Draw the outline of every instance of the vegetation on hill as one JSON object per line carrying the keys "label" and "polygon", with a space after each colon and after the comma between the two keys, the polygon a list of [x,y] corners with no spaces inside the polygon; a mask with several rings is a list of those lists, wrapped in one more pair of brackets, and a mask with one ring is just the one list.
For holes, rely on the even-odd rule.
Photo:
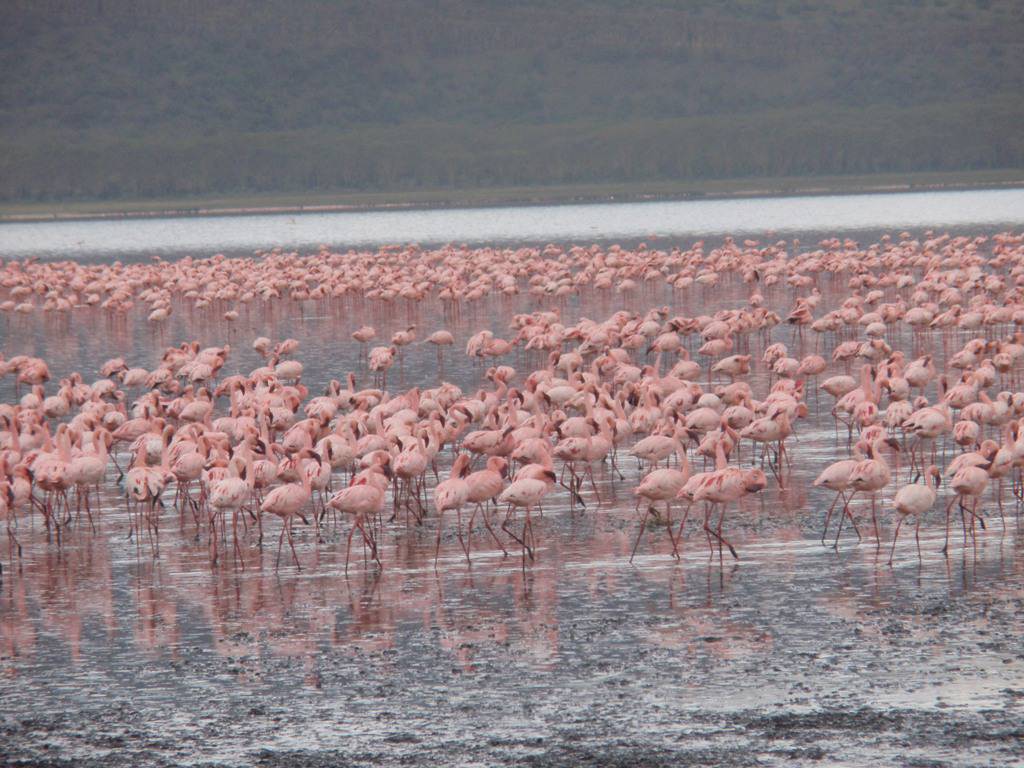
{"label": "vegetation on hill", "polygon": [[6,0],[0,8],[0,200],[113,199],[210,194],[471,187],[1024,167],[1024,6],[1015,0],[694,0],[685,4],[661,0],[374,0]]}

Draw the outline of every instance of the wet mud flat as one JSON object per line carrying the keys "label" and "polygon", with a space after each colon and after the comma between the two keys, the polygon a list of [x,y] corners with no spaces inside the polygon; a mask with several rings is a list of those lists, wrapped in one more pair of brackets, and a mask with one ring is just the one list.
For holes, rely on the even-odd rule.
{"label": "wet mud flat", "polygon": [[[777,532],[743,517],[744,560],[722,569],[694,544],[678,566],[653,553],[630,566],[614,561],[587,561],[571,550],[547,553],[531,571],[498,561],[467,571],[454,562],[439,571],[414,566],[399,574],[341,576],[326,559],[317,574],[252,573],[225,577],[207,607],[184,601],[178,563],[153,566],[112,558],[114,614],[139,611],[131,626],[114,628],[86,610],[69,660],[66,637],[47,629],[43,610],[30,659],[8,640],[2,657],[0,751],[5,765],[40,766],[226,765],[231,766],[437,765],[1013,765],[1024,761],[1024,558],[1015,532],[960,551],[951,560],[929,555],[921,565],[909,546],[892,570],[872,546],[834,553],[809,538],[779,548]],[[597,524],[603,536],[633,532],[628,520],[611,515]],[[935,552],[942,537],[925,536],[925,550]],[[565,514],[550,513],[550,524],[566,525]]]}
{"label": "wet mud flat", "polygon": [[[76,726],[80,740],[110,754],[70,760],[53,753],[44,743],[32,749],[13,749],[5,756],[5,764],[13,766],[232,765],[319,767],[359,765],[455,765],[622,766],[896,765],[919,766],[1019,764],[1021,731],[1019,718],[1008,717],[1006,712],[985,712],[972,715],[865,709],[821,711],[813,714],[738,712],[726,717],[709,713],[691,713],[674,734],[615,734],[623,725],[613,719],[581,730],[571,723],[540,736],[506,737],[469,735],[466,739],[434,740],[401,731],[384,737],[379,747],[356,751],[340,749],[259,749],[231,760],[195,760],[171,741],[146,733],[116,712],[106,713],[92,730]],[[29,729],[46,731],[52,726],[34,721]],[[260,720],[263,727],[280,726]]]}

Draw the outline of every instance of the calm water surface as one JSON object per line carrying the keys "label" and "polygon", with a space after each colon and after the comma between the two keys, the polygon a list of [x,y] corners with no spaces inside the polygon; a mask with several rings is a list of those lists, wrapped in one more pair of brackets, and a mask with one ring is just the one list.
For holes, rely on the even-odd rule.
{"label": "calm water surface", "polygon": [[964,226],[991,227],[1024,223],[1024,189],[732,199],[725,200],[361,212],[177,218],[0,224],[0,256],[78,257],[105,254],[116,256],[191,252],[196,255],[277,247],[294,248],[311,247],[323,243],[335,246],[361,246],[380,243],[507,242],[523,241],[594,240],[760,232],[837,231]]}

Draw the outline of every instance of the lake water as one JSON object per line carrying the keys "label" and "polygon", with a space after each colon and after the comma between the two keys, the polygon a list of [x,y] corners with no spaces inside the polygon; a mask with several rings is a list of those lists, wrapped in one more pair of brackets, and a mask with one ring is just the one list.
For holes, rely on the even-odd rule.
{"label": "lake water", "polygon": [[494,242],[627,239],[750,233],[865,230],[965,226],[989,228],[1024,223],[1024,189],[729,199],[718,200],[327,213],[17,223],[0,225],[0,257],[38,256],[48,258],[166,254],[188,252],[205,256],[217,251],[236,252],[275,247],[306,248],[325,243],[335,247],[395,243]]}

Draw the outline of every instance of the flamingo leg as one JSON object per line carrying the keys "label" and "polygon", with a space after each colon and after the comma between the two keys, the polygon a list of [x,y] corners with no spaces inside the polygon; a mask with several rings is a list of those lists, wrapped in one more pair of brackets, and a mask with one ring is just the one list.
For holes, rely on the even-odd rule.
{"label": "flamingo leg", "polygon": [[726,509],[726,505],[723,503],[720,513],[716,531],[716,535],[720,543],[720,549],[719,551],[721,563],[721,544],[725,544],[734,558],[734,559],[739,560],[738,555],[733,545],[723,536],[722,531]]}
{"label": "flamingo leg", "polygon": [[494,531],[488,516],[486,507],[484,507],[481,514],[485,527],[491,536],[501,549],[504,556],[509,555],[503,543]]}
{"label": "flamingo leg", "polygon": [[651,512],[651,506],[646,506],[644,514],[640,522],[638,533],[633,546],[629,561],[632,562],[645,529],[647,520]]}
{"label": "flamingo leg", "polygon": [[713,558],[714,552],[714,545],[712,539],[712,535],[713,531],[707,526],[710,518],[713,513],[714,504],[711,505],[705,505],[703,527],[709,548],[709,558]]}
{"label": "flamingo leg", "polygon": [[[838,491],[831,505],[827,511],[823,530],[821,540],[822,545],[824,546],[832,514],[841,496],[845,500],[845,495],[844,491]],[[844,512],[845,510],[845,504],[844,506]]]}
{"label": "flamingo leg", "polygon": [[[705,517],[705,530],[709,536],[709,542],[712,535],[718,542],[718,549],[720,565],[723,563],[723,545],[728,548],[733,557],[738,560],[738,556],[734,547],[728,540],[724,538],[721,531],[724,519],[725,511],[725,505],[721,504],[722,508],[719,514],[719,518],[716,526],[712,527],[709,524],[713,511],[715,505],[710,505],[708,514]],[[712,556],[714,551],[712,548]]]}
{"label": "flamingo leg", "polygon": [[277,554],[275,562],[275,570],[279,568],[281,552],[286,530],[283,524],[282,529],[279,538],[279,542],[277,550]]}
{"label": "flamingo leg", "polygon": [[288,541],[293,555],[293,559],[298,570],[301,570],[301,566],[298,559],[294,544],[291,527],[292,517],[289,516],[286,521],[286,528]]}
{"label": "flamingo leg", "polygon": [[22,557],[22,547],[15,534],[12,528],[10,519],[7,520],[7,532],[9,540],[9,555],[13,563],[14,554],[16,550],[19,561],[19,572],[20,570],[20,561]]}
{"label": "flamingo leg", "polygon": [[673,527],[671,513],[671,502],[666,500],[666,524],[665,522],[666,531],[672,544],[672,555],[678,560],[680,558],[675,538],[673,535]]}
{"label": "flamingo leg", "polygon": [[525,555],[528,555],[530,560],[534,561],[534,554],[533,550],[535,546],[535,541],[533,533],[533,527],[530,506],[527,506],[523,528],[523,542],[529,541],[529,545],[524,544],[524,566],[525,564]]}
{"label": "flamingo leg", "polygon": [[438,515],[438,526],[435,544],[434,567],[437,568],[437,564],[441,539],[443,524],[443,510],[439,510]]}
{"label": "flamingo leg", "polygon": [[461,506],[456,508],[457,520],[457,536],[466,558],[467,563],[471,565],[470,551],[471,543],[471,530],[468,531],[465,540],[463,537],[461,514]]}
{"label": "flamingo leg", "polygon": [[501,525],[501,529],[514,540],[514,541],[522,546],[525,546],[524,541],[512,530],[507,526],[514,519],[513,509],[511,505],[509,505],[504,519]]}
{"label": "flamingo leg", "polygon": [[839,525],[836,533],[836,537],[833,544],[833,549],[838,551],[838,544],[845,519],[848,517],[853,523],[853,518],[852,514],[849,510],[849,506],[858,491],[854,491],[846,500],[843,511],[843,513],[840,517]]}
{"label": "flamingo leg", "polygon": [[357,519],[357,523],[360,531],[364,538],[371,548],[371,554],[380,569],[383,570],[383,565],[379,556],[379,552],[375,538],[372,534],[367,532],[362,516]]}
{"label": "flamingo leg", "polygon": [[237,561],[241,562],[244,569],[244,557],[243,557],[238,535],[238,527],[237,525],[239,510],[233,510],[232,519],[233,549]]}
{"label": "flamingo leg", "polygon": [[357,513],[354,519],[353,525],[349,532],[346,551],[346,574],[350,555],[352,539],[357,528],[361,535],[365,560],[365,551],[368,546],[370,550],[370,556],[376,563],[379,568],[383,569],[382,563],[379,557],[379,553],[376,540],[372,533],[366,529],[365,519],[362,513]]}
{"label": "flamingo leg", "polygon": [[877,521],[876,504],[876,497],[873,492],[871,497],[872,503],[872,519],[876,540],[876,549],[880,549],[880,535]]}
{"label": "flamingo leg", "polygon": [[217,527],[216,522],[216,512],[213,512],[210,518],[210,543],[209,543],[211,559],[211,565],[216,565],[218,560],[218,538],[216,534]]}
{"label": "flamingo leg", "polygon": [[353,525],[348,535],[347,540],[346,550],[345,567],[345,572],[347,575],[349,566],[352,540],[357,526]]}
{"label": "flamingo leg", "polygon": [[895,548],[903,521],[903,517],[899,517],[901,518],[898,520],[894,535],[890,552],[890,557],[888,563],[890,567],[892,565],[893,557]]}
{"label": "flamingo leg", "polygon": [[593,474],[593,466],[588,463],[585,472],[589,479],[593,491],[598,504],[600,506],[602,502]]}
{"label": "flamingo leg", "polygon": [[1005,535],[1006,529],[1006,524],[1002,500],[1003,492],[1002,494],[1003,481],[1001,477],[998,481],[996,495],[997,493],[997,503],[1003,532]]}
{"label": "flamingo leg", "polygon": [[947,506],[945,512],[945,538],[944,545],[940,552],[943,554],[948,554],[949,534],[949,527],[951,511],[953,506],[957,501],[959,497],[957,496],[953,496]]}

